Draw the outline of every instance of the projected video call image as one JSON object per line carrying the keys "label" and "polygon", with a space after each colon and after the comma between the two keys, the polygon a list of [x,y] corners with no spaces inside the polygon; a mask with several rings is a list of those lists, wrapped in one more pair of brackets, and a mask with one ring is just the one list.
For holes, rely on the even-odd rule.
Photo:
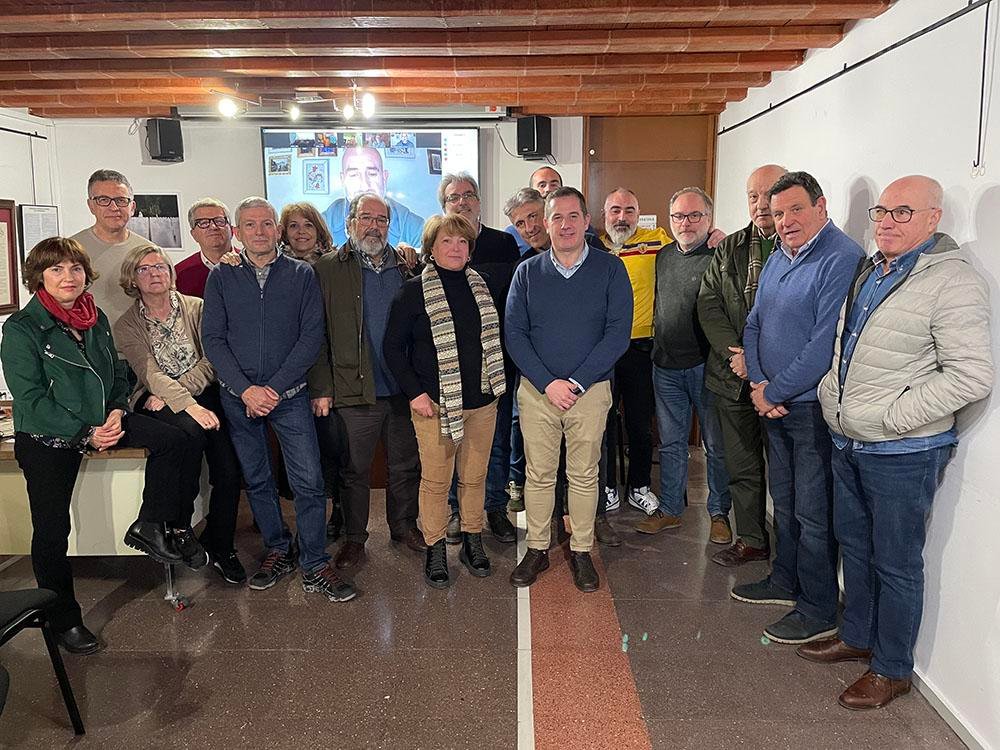
{"label": "projected video call image", "polygon": [[262,129],[263,159],[265,174],[266,197],[280,210],[286,203],[308,201],[315,205],[327,222],[334,241],[338,246],[346,241],[345,223],[350,200],[361,192],[372,191],[385,198],[392,209],[388,240],[393,246],[402,242],[418,248],[425,218],[442,212],[436,196],[442,174],[466,171],[478,179],[478,130],[473,128],[360,131],[354,130],[314,130]]}

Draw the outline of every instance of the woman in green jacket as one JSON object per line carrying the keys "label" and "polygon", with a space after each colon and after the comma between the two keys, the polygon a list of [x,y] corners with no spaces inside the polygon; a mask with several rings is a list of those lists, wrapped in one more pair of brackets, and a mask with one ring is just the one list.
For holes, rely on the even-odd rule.
{"label": "woman in green jacket", "polygon": [[3,326],[0,354],[4,377],[13,396],[16,459],[25,477],[33,526],[32,565],[39,586],[55,591],[59,597],[50,610],[50,621],[64,648],[73,653],[92,653],[101,647],[95,636],[83,625],[80,607],[75,598],[70,564],[67,556],[71,496],[84,452],[102,451],[114,446],[144,448],[148,451],[143,499],[138,518],[128,529],[124,542],[164,564],[203,562],[206,554],[190,531],[190,518],[180,518],[181,490],[176,467],[201,457],[192,455],[184,432],[146,416],[127,413],[128,386],[125,363],[118,359],[107,318],[86,290],[97,277],[83,248],[76,240],[57,237],[44,240],[33,248],[24,263],[23,278],[26,288],[35,295],[24,309],[11,316]]}

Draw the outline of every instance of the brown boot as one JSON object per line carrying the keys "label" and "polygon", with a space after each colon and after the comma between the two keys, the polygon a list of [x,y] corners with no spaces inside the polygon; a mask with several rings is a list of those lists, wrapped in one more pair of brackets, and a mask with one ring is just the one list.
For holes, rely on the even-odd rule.
{"label": "brown boot", "polygon": [[656,534],[668,529],[677,528],[681,526],[681,518],[665,514],[657,508],[654,513],[636,524],[634,528],[636,532],[647,534]]}
{"label": "brown boot", "polygon": [[869,671],[860,678],[843,692],[839,698],[839,702],[843,707],[853,710],[866,710],[884,707],[896,698],[909,692],[911,685],[910,678],[894,679]]}
{"label": "brown boot", "polygon": [[832,663],[853,661],[858,662],[868,662],[872,654],[871,650],[854,648],[845,643],[837,637],[831,637],[800,645],[795,652],[804,659],[818,663]]}

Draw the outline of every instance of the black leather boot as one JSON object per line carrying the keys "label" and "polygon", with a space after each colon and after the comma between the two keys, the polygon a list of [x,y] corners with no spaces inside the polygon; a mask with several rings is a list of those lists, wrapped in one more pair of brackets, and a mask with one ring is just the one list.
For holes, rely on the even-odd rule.
{"label": "black leather boot", "polygon": [[477,577],[485,577],[491,575],[491,565],[483,547],[481,533],[471,533],[463,532],[461,549],[459,555],[459,560],[468,570],[471,574]]}
{"label": "black leather boot", "polygon": [[427,583],[432,587],[440,589],[447,588],[450,584],[450,579],[447,562],[447,551],[444,538],[427,547],[424,576]]}
{"label": "black leather boot", "polygon": [[183,563],[182,555],[175,549],[165,530],[163,522],[152,522],[137,520],[129,528],[124,538],[124,543],[131,548],[141,551],[160,563],[167,564]]}

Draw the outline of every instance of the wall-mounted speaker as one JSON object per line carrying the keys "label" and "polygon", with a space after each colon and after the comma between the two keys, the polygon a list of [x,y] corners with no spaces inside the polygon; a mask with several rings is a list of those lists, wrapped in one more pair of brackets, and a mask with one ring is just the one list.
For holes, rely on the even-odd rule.
{"label": "wall-mounted speaker", "polygon": [[528,116],[517,119],[517,154],[529,160],[543,159],[551,155],[551,119],[544,116]]}
{"label": "wall-mounted speaker", "polygon": [[152,118],[146,121],[146,140],[150,158],[157,161],[174,162],[182,162],[184,157],[181,125],[180,120],[160,118]]}

